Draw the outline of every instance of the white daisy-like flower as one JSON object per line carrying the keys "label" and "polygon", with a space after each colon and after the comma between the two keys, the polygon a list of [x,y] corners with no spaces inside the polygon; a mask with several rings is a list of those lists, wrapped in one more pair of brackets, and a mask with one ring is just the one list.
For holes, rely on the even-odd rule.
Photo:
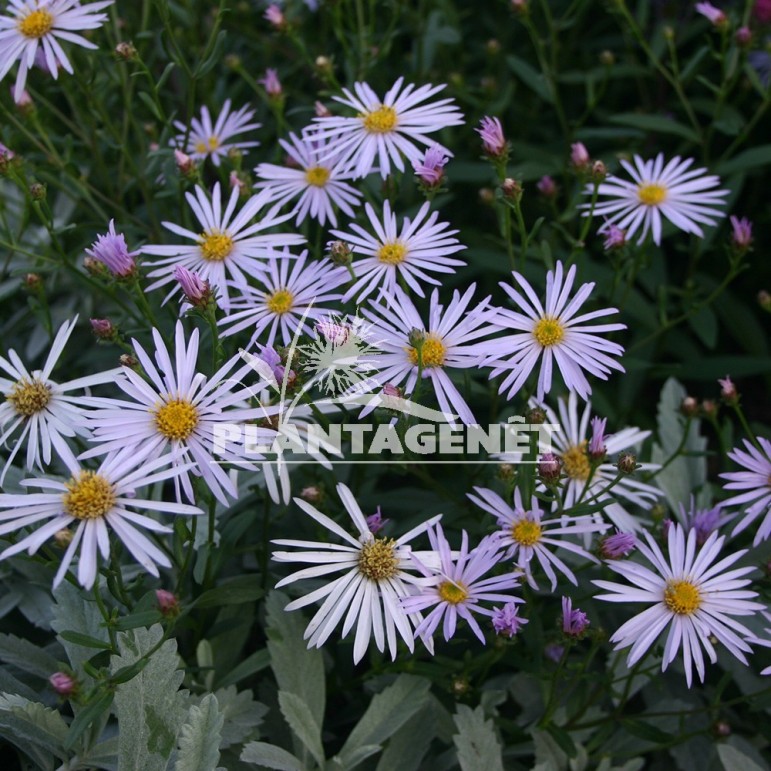
{"label": "white daisy-like flower", "polygon": [[[365,176],[378,167],[383,180],[391,171],[392,166],[403,172],[405,167],[402,155],[410,161],[417,160],[422,154],[421,146],[435,145],[435,141],[427,136],[446,127],[464,124],[463,117],[451,98],[427,102],[435,95],[445,88],[444,84],[437,86],[425,85],[417,88],[411,83],[402,89],[404,80],[401,76],[381,100],[370,86],[361,82],[354,83],[353,91],[343,89],[344,97],[334,97],[336,101],[355,110],[356,115],[349,117],[330,116],[316,119],[317,124],[308,134],[309,138],[330,140],[327,151],[330,155],[335,154],[353,169],[355,178]],[[452,157],[452,153],[445,147],[437,145],[445,154]]]}
{"label": "white daisy-like flower", "polygon": [[726,570],[746,554],[746,550],[737,551],[717,561],[726,538],[713,533],[700,550],[697,549],[696,532],[692,530],[686,537],[678,524],[671,526],[668,537],[668,558],[664,555],[649,532],[644,533],[648,545],[638,541],[637,552],[647,560],[651,568],[629,560],[611,560],[606,563],[609,568],[629,581],[633,586],[594,579],[593,584],[611,593],[597,595],[596,599],[621,603],[648,603],[652,605],[622,625],[610,638],[617,650],[632,646],[626,663],[630,667],[640,660],[669,626],[662,662],[663,672],[682,648],[687,685],[691,686],[693,664],[702,682],[706,673],[702,647],[713,664],[717,661],[717,653],[710,639],[713,635],[735,657],[747,665],[744,654],[752,651],[743,638],[752,637],[752,632],[731,616],[752,616],[765,606],[751,600],[759,595],[745,588],[752,580],[744,577],[756,568],[748,566]]}
{"label": "white daisy-like flower", "polygon": [[265,273],[261,278],[262,288],[247,287],[240,296],[231,301],[230,313],[219,320],[219,324],[224,327],[223,336],[229,336],[247,329],[252,333],[247,348],[257,340],[264,345],[273,346],[278,336],[282,345],[289,345],[299,326],[307,334],[312,334],[311,326],[303,320],[314,320],[333,312],[327,304],[341,299],[342,293],[337,290],[350,278],[345,268],[334,266],[329,259],[307,262],[307,250],[296,259],[286,251],[272,254],[265,262]]}
{"label": "white daisy-like flower", "polygon": [[120,369],[115,369],[61,383],[51,381],[51,374],[78,320],[77,316],[70,321],[64,322],[57,333],[42,369],[29,371],[14,349],[9,350],[6,358],[0,356],[0,369],[12,379],[0,376],[0,391],[5,399],[0,406],[0,446],[20,429],[20,435],[4,466],[0,479],[1,485],[11,463],[26,440],[26,469],[31,472],[35,466],[41,470],[52,461],[52,449],[59,455],[66,444],[64,437],[90,437],[86,408],[100,406],[106,400],[82,395],[82,389],[113,381]]}
{"label": "white daisy-like flower", "polygon": [[727,455],[746,470],[726,473],[720,475],[729,482],[724,486],[726,490],[745,490],[721,503],[721,509],[733,506],[741,506],[743,510],[734,516],[744,515],[733,530],[732,535],[736,535],[748,527],[761,515],[765,515],[756,532],[753,543],[756,546],[771,535],[771,442],[762,437],[758,437],[759,447],[753,445],[749,440],[744,440],[746,451],[739,448],[734,449]]}
{"label": "white daisy-like flower", "polygon": [[[657,488],[630,475],[620,476],[614,460],[621,452],[638,448],[651,432],[634,427],[628,427],[616,433],[603,437],[608,460],[595,465],[591,462],[588,451],[592,402],[587,402],[579,418],[577,396],[573,393],[567,398],[558,401],[558,415],[549,407],[531,400],[530,407],[540,406],[546,412],[546,422],[560,426],[560,430],[552,434],[550,450],[560,456],[564,476],[562,507],[567,510],[583,502],[602,506],[602,512],[621,532],[635,532],[643,529],[640,520],[625,508],[630,504],[648,510],[663,493]],[[645,472],[656,471],[661,466],[651,463],[639,463],[638,471]],[[598,513],[594,519],[601,519]]]}
{"label": "white daisy-like flower", "polygon": [[506,503],[500,495],[487,488],[473,487],[475,494],[467,494],[471,501],[488,513],[495,517],[501,529],[496,535],[501,546],[508,547],[505,557],[514,560],[516,565],[522,570],[531,586],[538,590],[531,568],[534,556],[551,582],[551,591],[555,590],[557,583],[556,569],[576,586],[577,582],[574,572],[551,549],[562,548],[592,562],[599,562],[596,558],[580,546],[565,539],[565,536],[603,532],[610,526],[596,521],[591,516],[569,517],[562,516],[551,519],[543,519],[543,513],[536,496],[532,497],[529,510],[525,507],[519,488],[514,492],[513,506]]}
{"label": "white daisy-like flower", "polygon": [[123,375],[115,380],[116,384],[131,400],[109,400],[112,406],[93,412],[94,441],[101,443],[83,454],[82,458],[91,457],[129,446],[140,452],[148,451],[152,458],[171,453],[182,470],[175,480],[178,500],[182,490],[189,501],[195,500],[190,474],[202,477],[217,500],[227,505],[227,496],[238,497],[238,491],[222,464],[229,463],[244,465],[243,445],[234,445],[233,451],[215,446],[215,441],[226,425],[241,424],[260,417],[260,410],[249,407],[246,401],[254,392],[240,381],[251,368],[238,356],[233,357],[209,378],[198,372],[199,330],[195,328],[187,344],[183,325],[178,320],[175,332],[174,349],[171,356],[158,330],[152,329],[156,348],[154,361],[136,340],[132,340],[135,354],[150,382],[129,368],[124,368]]}
{"label": "white daisy-like flower", "polygon": [[299,225],[309,216],[323,226],[328,220],[333,226],[337,226],[336,207],[351,218],[355,216],[354,207],[359,205],[362,194],[344,181],[351,179],[352,175],[334,155],[329,156],[324,144],[304,141],[291,132],[288,141],[281,139],[279,143],[294,166],[281,166],[269,163],[260,163],[254,171],[261,180],[254,187],[264,189],[270,193],[270,200],[280,206],[300,197],[292,212],[296,217],[296,224]]}
{"label": "white daisy-like flower", "polygon": [[308,647],[320,647],[344,618],[342,636],[346,636],[355,625],[353,660],[356,664],[363,658],[373,636],[377,649],[384,652],[386,643],[393,660],[396,656],[397,632],[412,653],[414,649],[414,628],[423,620],[419,613],[408,614],[401,608],[401,599],[408,596],[422,579],[410,573],[412,551],[409,543],[439,520],[441,515],[433,517],[396,539],[374,537],[351,490],[343,484],[337,484],[337,492],[357,531],[354,537],[331,519],[300,498],[294,502],[308,515],[343,541],[343,545],[331,543],[289,539],[273,540],[274,544],[298,550],[273,552],[273,559],[280,562],[305,563],[310,565],[277,582],[277,588],[304,579],[313,579],[344,571],[343,575],[285,606],[290,611],[324,600],[305,631]]}
{"label": "white daisy-like flower", "polygon": [[158,567],[172,567],[165,553],[142,533],[141,528],[156,533],[171,533],[172,529],[139,512],[150,511],[168,514],[198,515],[204,512],[193,506],[138,497],[139,489],[172,478],[185,471],[186,466],[169,464],[176,460],[173,456],[150,459],[148,449],[139,453],[132,447],[108,455],[96,471],[84,469],[65,446],[62,458],[72,477],[67,482],[45,479],[29,479],[22,482],[25,487],[34,487],[44,491],[30,494],[0,494],[0,508],[5,510],[0,518],[0,536],[46,521],[1,553],[0,560],[23,551],[33,554],[57,533],[77,523],[53,583],[54,589],[62,581],[79,547],[78,582],[86,588],[91,588],[96,578],[98,567],[97,551],[106,561],[110,554],[109,529],[113,530],[133,557],[152,575],[159,576]]}
{"label": "white daisy-like flower", "polygon": [[113,0],[103,0],[82,6],[78,0],[8,0],[7,15],[0,16],[0,81],[4,78],[15,62],[20,61],[13,95],[16,102],[22,100],[28,72],[35,62],[37,51],[42,50],[45,63],[54,79],[58,78],[59,66],[71,75],[74,70],[59,40],[90,49],[98,47],[76,32],[100,28],[109,16],[98,12],[113,4]]}
{"label": "white daisy-like flower", "polygon": [[227,311],[230,307],[229,285],[243,290],[248,287],[247,276],[261,278],[265,270],[264,262],[276,248],[305,243],[305,237],[294,233],[263,233],[286,221],[291,215],[276,215],[274,207],[255,223],[249,224],[269,202],[269,196],[265,191],[250,198],[236,215],[235,211],[239,196],[239,189],[234,187],[226,208],[223,213],[220,184],[215,183],[210,201],[201,186],[196,186],[195,194],[188,192],[186,198],[201,228],[201,232],[197,233],[170,222],[162,223],[170,232],[196,242],[190,245],[148,245],[141,248],[142,254],[155,255],[165,258],[154,262],[158,267],[148,272],[148,277],[158,279],[146,288],[151,291],[169,284],[174,286],[163,302],[181,290],[174,276],[174,268],[181,266],[196,273],[202,281],[208,281],[211,288],[218,290],[217,303]]}
{"label": "white daisy-like flower", "polygon": [[[599,232],[607,232],[613,224],[624,231],[628,240],[642,227],[642,231],[637,243],[641,245],[650,231],[655,244],[660,244],[662,232],[662,216],[681,230],[703,237],[702,225],[715,225],[725,214],[716,207],[724,205],[723,199],[730,191],[717,189],[721,182],[718,176],[708,174],[705,168],[690,169],[695,159],[681,159],[678,155],[665,164],[664,155],[660,153],[656,158],[645,161],[635,154],[634,164],[622,159],[621,164],[632,178],[631,182],[612,175],[596,189],[600,196],[608,196],[609,200],[599,202],[591,213],[606,219]],[[584,193],[590,195],[594,194],[594,185],[588,185]]]}
{"label": "white daisy-like flower", "polygon": [[428,273],[450,274],[455,272],[455,268],[467,264],[463,261],[448,256],[467,248],[452,237],[458,230],[448,230],[449,223],[437,221],[439,214],[434,211],[429,217],[430,205],[427,201],[418,212],[414,220],[404,217],[399,230],[396,217],[387,200],[384,205],[382,222],[370,204],[366,204],[365,210],[375,235],[356,224],[349,224],[351,232],[332,230],[333,235],[352,245],[354,254],[364,255],[351,263],[357,279],[345,294],[345,301],[355,297],[358,303],[380,288],[392,293],[400,277],[420,298],[425,296],[421,282],[439,286],[441,282]]}
{"label": "white daisy-like flower", "polygon": [[499,337],[490,343],[491,354],[484,363],[494,368],[490,378],[506,374],[499,389],[502,394],[507,388],[509,400],[521,389],[540,360],[541,364],[537,385],[537,397],[539,401],[552,389],[553,367],[555,362],[569,391],[576,392],[585,400],[589,398],[591,387],[582,369],[606,381],[612,370],[625,371],[615,358],[623,353],[623,347],[602,337],[598,334],[625,329],[625,324],[589,324],[585,323],[619,312],[614,307],[576,315],[589,297],[594,287],[594,282],[583,284],[571,299],[570,295],[575,278],[576,266],[572,266],[565,275],[562,263],[558,260],[556,270],[547,272],[546,297],[544,306],[529,283],[521,274],[514,272],[513,276],[525,295],[503,281],[500,285],[517,306],[518,311],[500,308],[495,322],[502,330],[516,330],[515,334]]}
{"label": "white daisy-like flower", "polygon": [[176,120],[173,125],[180,133],[168,143],[172,146],[181,147],[195,160],[203,160],[209,156],[215,166],[219,166],[222,158],[226,158],[231,148],[242,151],[259,145],[259,141],[231,141],[236,135],[259,129],[262,124],[252,121],[256,112],[245,106],[231,113],[231,100],[227,98],[215,123],[212,120],[211,115],[206,105],[201,108],[201,117],[192,119],[190,129],[182,122]]}
{"label": "white daisy-like flower", "polygon": [[[422,378],[431,384],[440,409],[451,423],[453,414],[457,414],[465,424],[477,424],[476,419],[447,372],[453,369],[466,369],[478,367],[489,342],[480,342],[481,338],[494,333],[495,329],[490,323],[489,296],[473,307],[469,308],[476,286],[472,284],[462,296],[456,289],[448,306],[441,306],[436,288],[431,294],[428,325],[424,322],[415,306],[403,290],[397,286],[392,293],[381,294],[382,304],[370,303],[372,310],[364,310],[363,315],[373,323],[369,331],[372,343],[381,352],[366,362],[378,371],[367,380],[369,390],[386,385],[399,386],[403,383],[407,394],[414,394],[418,378],[419,364],[422,363]],[[362,416],[375,407],[366,406]]]}

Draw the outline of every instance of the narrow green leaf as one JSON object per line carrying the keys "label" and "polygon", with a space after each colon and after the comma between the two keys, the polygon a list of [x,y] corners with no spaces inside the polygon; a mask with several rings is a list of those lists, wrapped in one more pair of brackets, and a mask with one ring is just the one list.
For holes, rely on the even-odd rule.
{"label": "narrow green leaf", "polygon": [[64,630],[58,634],[62,639],[80,646],[94,649],[111,650],[112,646],[109,642],[93,637],[89,635],[71,630]]}
{"label": "narrow green leaf", "polygon": [[245,746],[240,756],[241,761],[277,771],[307,771],[299,759],[287,751],[277,746],[263,742],[251,742]]}
{"label": "narrow green leaf", "polygon": [[228,579],[216,587],[203,593],[190,605],[200,608],[219,607],[225,605],[234,605],[253,602],[262,597],[264,593],[256,575],[246,575]]}
{"label": "narrow green leaf", "polygon": [[65,748],[69,750],[73,749],[80,738],[89,726],[101,717],[105,712],[109,710],[113,700],[113,693],[109,692],[103,694],[97,699],[79,710],[74,720],[70,725],[65,744]]}
{"label": "narrow green leaf", "polygon": [[688,139],[693,142],[699,142],[699,137],[693,129],[672,119],[657,115],[651,115],[632,113],[622,113],[610,117],[609,122],[627,126],[651,132],[676,135]]}

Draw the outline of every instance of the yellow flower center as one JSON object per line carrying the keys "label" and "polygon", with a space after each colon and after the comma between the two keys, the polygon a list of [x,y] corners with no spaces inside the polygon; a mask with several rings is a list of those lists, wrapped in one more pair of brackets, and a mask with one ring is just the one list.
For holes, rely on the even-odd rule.
{"label": "yellow flower center", "polygon": [[195,143],[194,147],[196,152],[200,154],[204,154],[208,152],[208,148],[207,144],[202,140],[200,140]]}
{"label": "yellow flower center", "polygon": [[541,536],[541,527],[539,523],[528,519],[523,519],[516,523],[512,528],[512,536],[517,543],[523,546],[532,546],[540,540]]}
{"label": "yellow flower center", "polygon": [[468,590],[462,584],[450,581],[444,581],[439,585],[438,594],[442,600],[451,604],[456,605],[464,601],[468,598],[469,594]]}
{"label": "yellow flower center", "polygon": [[33,11],[18,23],[18,28],[21,34],[29,38],[40,38],[50,32],[53,26],[54,18],[50,12],[42,9]]}
{"label": "yellow flower center", "polygon": [[573,446],[566,450],[562,455],[562,460],[564,469],[569,478],[579,480],[587,480],[591,471],[590,463],[586,453],[586,440],[578,445]]}
{"label": "yellow flower center", "polygon": [[408,251],[407,246],[398,241],[383,244],[379,249],[376,256],[380,262],[390,265],[397,265],[403,262],[407,255]]}
{"label": "yellow flower center", "polygon": [[219,148],[220,144],[218,137],[214,136],[210,136],[208,140],[208,147],[210,151],[214,151]]}
{"label": "yellow flower center", "polygon": [[647,206],[657,206],[667,199],[667,189],[665,185],[654,183],[649,183],[638,186],[638,196],[641,203]]}
{"label": "yellow flower center", "polygon": [[550,317],[544,317],[537,322],[533,330],[533,335],[538,344],[544,347],[549,347],[560,343],[564,339],[565,333],[565,328],[558,318]]}
{"label": "yellow flower center", "polygon": [[213,232],[205,232],[201,234],[199,243],[203,258],[208,261],[222,262],[230,255],[234,246],[233,239],[225,233]]}
{"label": "yellow flower center", "polygon": [[[422,345],[421,353],[423,368],[430,368],[443,367],[447,349],[439,337],[432,334],[427,336]],[[411,363],[416,367],[418,364],[418,350],[412,346],[406,349]]]}
{"label": "yellow flower center", "polygon": [[305,173],[305,178],[309,185],[320,187],[324,187],[329,179],[330,175],[329,169],[320,166],[316,166],[307,169]]}
{"label": "yellow flower center", "polygon": [[360,552],[358,564],[359,572],[367,578],[373,581],[378,582],[394,577],[398,571],[398,559],[395,552],[396,543],[394,539],[375,539],[363,545]]}
{"label": "yellow flower center", "polygon": [[103,517],[114,506],[116,498],[113,486],[106,478],[92,471],[82,471],[77,479],[73,477],[66,485],[67,491],[63,496],[63,503],[64,511],[69,515],[78,519],[97,519]]}
{"label": "yellow flower center", "polygon": [[29,417],[43,410],[51,400],[51,392],[50,387],[38,379],[28,380],[23,378],[15,383],[5,399],[11,404],[16,413],[24,417]]}
{"label": "yellow flower center", "polygon": [[358,116],[362,119],[365,130],[371,133],[377,133],[382,134],[391,132],[396,128],[398,121],[397,112],[393,107],[382,105],[378,108],[368,113],[363,113]]}
{"label": "yellow flower center", "polygon": [[279,289],[267,297],[266,304],[268,310],[275,314],[280,315],[288,312],[293,307],[294,298],[291,292],[286,289]]}
{"label": "yellow flower center", "polygon": [[689,581],[685,580],[669,581],[664,592],[664,601],[667,607],[674,613],[680,615],[690,615],[700,608],[702,602],[700,593],[698,587]]}
{"label": "yellow flower center", "polygon": [[198,425],[199,418],[197,409],[192,403],[183,399],[176,399],[168,402],[159,408],[155,414],[155,421],[158,431],[167,438],[171,440],[186,440],[192,433]]}

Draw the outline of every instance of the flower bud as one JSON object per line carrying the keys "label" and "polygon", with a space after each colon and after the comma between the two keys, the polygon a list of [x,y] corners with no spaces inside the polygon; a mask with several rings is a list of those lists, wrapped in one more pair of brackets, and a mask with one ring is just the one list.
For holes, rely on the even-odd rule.
{"label": "flower bud", "polygon": [[195,177],[197,170],[196,162],[187,154],[175,148],[174,152],[175,162],[180,175],[187,178]]}
{"label": "flower bud", "polygon": [[380,506],[378,506],[375,513],[367,517],[366,520],[367,525],[370,531],[373,535],[377,535],[390,520],[382,517]]}
{"label": "flower bud", "polygon": [[197,273],[193,272],[182,266],[178,266],[174,269],[173,276],[179,284],[186,299],[191,305],[197,308],[204,308],[213,300],[213,293],[207,280],[202,280]]}
{"label": "flower bud", "polygon": [[119,358],[119,362],[121,366],[125,366],[133,369],[137,369],[139,365],[139,361],[133,356],[128,354],[122,354]]}
{"label": "flower bud", "polygon": [[23,279],[25,288],[30,291],[38,291],[42,286],[42,279],[40,275],[36,273],[26,273]]}
{"label": "flower bud", "polygon": [[603,246],[606,251],[610,251],[622,248],[626,243],[626,232],[612,223],[607,225],[607,229],[605,232],[605,238]]}
{"label": "flower bud", "polygon": [[133,61],[137,59],[137,50],[131,42],[119,42],[115,48],[115,54],[118,59],[125,61]]}
{"label": "flower bud", "polygon": [[750,28],[746,26],[742,26],[735,31],[734,39],[737,45],[742,48],[746,48],[751,45],[753,38],[752,32]]}
{"label": "flower bud", "polygon": [[495,194],[493,190],[489,187],[485,187],[480,189],[478,194],[481,203],[487,205],[491,205],[495,203]]}
{"label": "flower bud", "polygon": [[745,254],[750,248],[753,240],[752,233],[753,224],[747,217],[738,218],[732,215],[730,218],[730,223],[732,228],[731,239],[731,246],[740,254]]}
{"label": "flower bud", "polygon": [[523,191],[521,185],[517,180],[510,178],[506,178],[500,186],[500,188],[505,198],[512,200],[516,202],[520,201],[522,196]]}
{"label": "flower bud", "polygon": [[314,63],[317,71],[324,78],[330,77],[333,73],[333,63],[331,58],[323,55],[321,55],[316,58]]}
{"label": "flower bud", "polygon": [[498,466],[497,475],[501,480],[505,482],[509,482],[515,479],[516,475],[516,469],[514,465],[509,463],[503,463]]}
{"label": "flower bud", "polygon": [[55,692],[60,696],[67,699],[77,693],[78,689],[78,682],[74,677],[64,672],[56,672],[49,677],[49,682]]}
{"label": "flower bud", "polygon": [[100,340],[111,340],[115,338],[117,334],[117,330],[116,328],[109,319],[97,319],[91,318],[90,322],[93,334]]}
{"label": "flower bud", "polygon": [[572,609],[572,599],[562,596],[562,631],[566,636],[579,639],[584,636],[586,630],[590,624],[587,615],[579,609]]}
{"label": "flower bud", "polygon": [[525,415],[527,423],[533,425],[540,425],[545,423],[547,418],[545,410],[539,407],[533,407],[528,410]]}
{"label": "flower bud", "polygon": [[350,264],[351,260],[352,249],[349,244],[340,240],[328,242],[327,246],[329,253],[329,257],[335,265],[342,266]]}
{"label": "flower bud", "polygon": [[59,548],[66,548],[71,543],[73,536],[73,531],[68,528],[63,528],[55,532],[53,537],[56,544]]}
{"label": "flower bud", "polygon": [[559,480],[562,467],[562,462],[560,458],[553,453],[546,453],[542,456],[538,466],[538,475],[545,481],[550,482]]}
{"label": "flower bud", "polygon": [[412,328],[408,335],[408,341],[410,345],[414,348],[418,348],[422,346],[426,339],[426,334],[425,330],[418,328]]}
{"label": "flower bud", "polygon": [[571,153],[570,158],[571,164],[576,171],[584,171],[589,167],[591,160],[588,152],[585,146],[580,142],[571,144]]}
{"label": "flower bud", "polygon": [[495,56],[500,53],[501,49],[501,42],[494,38],[490,38],[485,45],[485,49],[488,54],[492,56]]}
{"label": "flower bud", "polygon": [[321,501],[323,497],[323,491],[317,486],[309,486],[302,489],[299,494],[299,497],[310,503],[316,503]]}
{"label": "flower bud", "polygon": [[594,182],[600,182],[604,181],[608,174],[606,165],[600,160],[595,160],[591,166],[591,177]]}
{"label": "flower bud", "polygon": [[765,290],[761,290],[758,292],[757,299],[758,303],[762,309],[771,312],[771,295]]}
{"label": "flower bud", "polygon": [[718,404],[714,400],[710,399],[704,399],[700,405],[701,413],[707,417],[713,418],[717,415],[718,411]]}
{"label": "flower bud", "polygon": [[636,546],[636,538],[632,533],[617,532],[604,538],[600,541],[600,554],[606,559],[618,559],[626,556],[633,551]]}
{"label": "flower bud", "polygon": [[161,589],[156,589],[156,598],[158,603],[158,607],[163,616],[170,618],[178,616],[181,611],[178,597],[171,592]]}
{"label": "flower bud", "polygon": [[696,417],[699,412],[699,408],[697,400],[691,396],[686,396],[681,403],[680,412],[687,417]]}
{"label": "flower bud", "polygon": [[30,184],[29,190],[29,194],[33,201],[41,201],[45,200],[47,193],[47,189],[45,184],[37,182]]}
{"label": "flower bud", "polygon": [[277,4],[273,3],[268,6],[263,15],[264,18],[278,31],[282,31],[286,29],[288,25],[286,18],[281,9]]}
{"label": "flower bud", "polygon": [[331,111],[320,101],[316,101],[314,104],[314,109],[316,117],[324,118],[331,117],[332,115]]}
{"label": "flower bud", "polygon": [[280,99],[283,95],[283,88],[278,76],[278,71],[274,68],[267,68],[264,76],[257,81],[264,87],[268,97],[274,100]]}
{"label": "flower bud", "polygon": [[616,466],[621,474],[631,475],[637,470],[637,457],[632,453],[626,452],[622,452],[619,456]]}
{"label": "flower bud", "polygon": [[508,156],[508,144],[505,138],[500,120],[496,117],[484,116],[480,122],[480,127],[474,130],[481,136],[484,152],[490,157],[498,159]]}
{"label": "flower bud", "polygon": [[3,144],[0,142],[0,176],[4,176],[8,173],[11,163],[16,154]]}
{"label": "flower bud", "polygon": [[526,15],[528,12],[528,0],[511,0],[511,7],[513,12],[518,15]]}
{"label": "flower bud", "polygon": [[611,51],[606,49],[601,52],[599,56],[600,63],[605,66],[609,67],[614,65],[616,60],[614,53]]}
{"label": "flower bud", "polygon": [[552,177],[548,175],[544,175],[538,182],[536,185],[538,192],[544,197],[548,199],[555,198],[558,192],[557,186]]}
{"label": "flower bud", "polygon": [[729,375],[728,375],[723,379],[718,379],[718,383],[721,387],[720,396],[723,401],[728,404],[737,404],[739,400],[739,395],[737,390]]}

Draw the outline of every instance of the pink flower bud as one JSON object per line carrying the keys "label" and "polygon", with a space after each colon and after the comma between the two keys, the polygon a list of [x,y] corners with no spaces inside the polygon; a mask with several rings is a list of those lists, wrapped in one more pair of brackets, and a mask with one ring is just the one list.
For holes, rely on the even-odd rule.
{"label": "pink flower bud", "polygon": [[77,692],[78,688],[77,680],[73,677],[63,672],[56,672],[49,677],[49,682],[56,693],[65,698],[69,698]]}
{"label": "pink flower bud", "polygon": [[570,157],[571,163],[576,170],[585,170],[589,165],[591,160],[587,150],[583,143],[578,142],[571,145],[571,155]]}
{"label": "pink flower bud", "polygon": [[160,611],[164,616],[171,617],[178,615],[180,611],[179,601],[176,595],[166,590],[160,589],[156,589],[156,597]]}
{"label": "pink flower bud", "polygon": [[502,157],[507,153],[508,147],[500,121],[497,117],[484,116],[480,122],[480,128],[475,129],[482,139],[484,152],[493,157]]}

